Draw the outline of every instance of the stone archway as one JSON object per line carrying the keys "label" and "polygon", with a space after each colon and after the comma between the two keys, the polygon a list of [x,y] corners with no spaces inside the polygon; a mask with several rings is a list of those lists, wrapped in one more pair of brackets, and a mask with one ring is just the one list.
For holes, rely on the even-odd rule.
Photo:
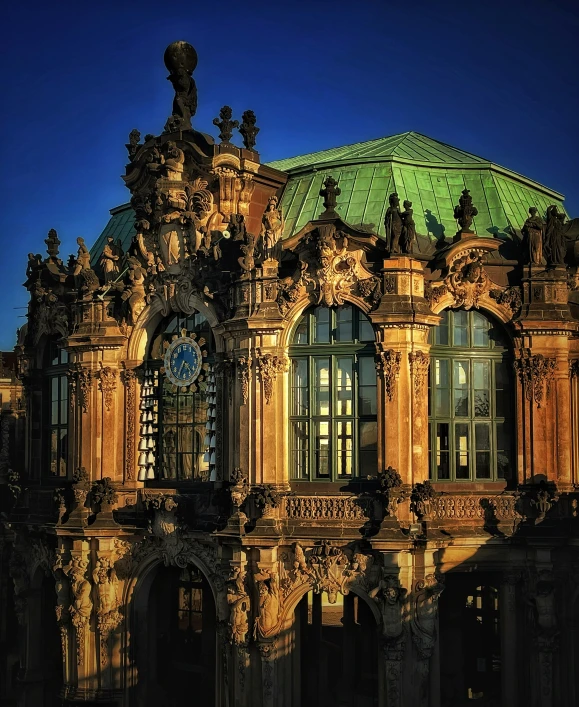
{"label": "stone archway", "polygon": [[205,575],[196,565],[189,563],[185,567],[165,566],[159,563],[149,570],[136,589],[133,616],[134,661],[136,669],[130,704],[136,707],[179,707],[191,698],[193,689],[195,693],[195,704],[201,707],[214,707],[216,700],[216,649],[217,631],[216,607],[212,589]]}
{"label": "stone archway", "polygon": [[378,704],[379,684],[379,659],[378,630],[375,613],[370,605],[356,593],[338,594],[334,604],[330,603],[326,593],[316,593],[312,589],[303,595],[294,610],[294,651],[293,670],[295,677],[295,691],[293,703],[306,707],[334,707],[373,707]]}

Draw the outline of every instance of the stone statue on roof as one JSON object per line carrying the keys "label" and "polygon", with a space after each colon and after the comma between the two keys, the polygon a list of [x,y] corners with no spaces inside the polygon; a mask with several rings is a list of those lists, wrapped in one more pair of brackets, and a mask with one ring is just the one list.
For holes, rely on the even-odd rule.
{"label": "stone statue on roof", "polygon": [[231,107],[226,105],[221,108],[219,118],[213,118],[213,124],[218,127],[220,131],[219,136],[220,140],[224,143],[229,143],[233,134],[233,130],[239,126],[239,122],[236,120],[232,120],[232,111]]}
{"label": "stone statue on roof", "polygon": [[400,244],[401,252],[405,254],[412,254],[414,244],[416,240],[416,230],[413,216],[412,201],[405,200],[403,203],[404,210],[401,215],[402,225]]}
{"label": "stone statue on roof", "polygon": [[389,206],[386,212],[384,224],[385,224],[386,244],[387,249],[390,254],[400,254],[400,238],[402,231],[402,219],[400,211],[400,200],[397,193],[392,193],[389,197]]}
{"label": "stone statue on roof", "polygon": [[566,250],[566,241],[565,232],[563,226],[565,219],[565,213],[559,213],[556,205],[552,205],[547,208],[546,217],[546,225],[544,237],[544,252],[548,265],[564,265]]}
{"label": "stone statue on roof", "polygon": [[542,218],[538,214],[538,209],[535,207],[529,207],[529,216],[523,225],[522,232],[527,252],[528,262],[534,265],[541,265],[543,262],[543,243],[545,228],[545,224]]}
{"label": "stone statue on roof", "polygon": [[260,129],[256,125],[256,117],[253,111],[247,110],[242,115],[242,123],[238,130],[242,136],[245,148],[249,150],[254,150],[256,141],[256,136]]}
{"label": "stone statue on roof", "polygon": [[175,91],[172,113],[173,120],[168,124],[172,131],[191,129],[191,118],[195,115],[197,107],[197,91],[195,82],[191,75],[197,64],[197,54],[195,50],[189,43],[182,41],[176,41],[167,47],[164,56],[164,62],[170,73],[168,79],[172,84]]}

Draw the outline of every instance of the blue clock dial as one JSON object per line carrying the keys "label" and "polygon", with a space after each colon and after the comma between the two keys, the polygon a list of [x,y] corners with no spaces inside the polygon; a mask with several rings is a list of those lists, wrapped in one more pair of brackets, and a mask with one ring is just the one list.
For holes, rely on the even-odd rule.
{"label": "blue clock dial", "polygon": [[165,365],[166,375],[173,384],[179,386],[187,386],[194,382],[198,377],[202,366],[202,353],[196,341],[188,337],[180,337],[171,343],[165,354]]}

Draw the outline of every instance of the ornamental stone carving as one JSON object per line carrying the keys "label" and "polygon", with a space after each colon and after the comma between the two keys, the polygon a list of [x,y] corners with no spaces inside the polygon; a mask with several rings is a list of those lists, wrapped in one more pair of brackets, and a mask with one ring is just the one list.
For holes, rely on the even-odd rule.
{"label": "ornamental stone carving", "polygon": [[389,401],[393,401],[395,390],[395,385],[399,375],[401,359],[401,352],[390,349],[388,350],[382,350],[377,344],[376,365],[377,371],[382,374],[384,380],[386,397]]}
{"label": "ornamental stone carving", "polygon": [[83,664],[85,655],[85,646],[86,636],[90,619],[92,613],[93,603],[91,596],[91,585],[86,577],[86,573],[88,568],[89,561],[80,556],[73,558],[70,564],[64,568],[64,572],[69,575],[72,595],[72,601],[69,610],[76,635],[77,653],[77,665]]}
{"label": "ornamental stone carving", "polygon": [[120,603],[118,595],[118,580],[114,566],[109,557],[100,557],[92,574],[93,581],[97,589],[98,601],[96,608],[97,624],[100,635],[100,660],[102,665],[107,664],[109,636],[119,625],[122,619],[119,609]]}
{"label": "ornamental stone carving", "polygon": [[248,356],[241,356],[237,358],[237,371],[241,386],[241,390],[242,404],[247,404],[249,395],[249,388],[251,377],[252,358],[249,354]]}
{"label": "ornamental stone carving", "polygon": [[388,572],[382,567],[382,576],[377,586],[369,592],[369,596],[379,604],[382,620],[382,633],[386,644],[385,649],[387,658],[391,660],[401,660],[404,649],[405,636],[404,629],[404,607],[407,590],[401,587],[398,577]]}
{"label": "ornamental stone carving", "polygon": [[126,479],[130,481],[134,480],[135,468],[135,422],[136,390],[136,374],[134,370],[126,369],[121,372],[121,377],[125,387],[125,411],[126,417],[125,440],[125,473]]}
{"label": "ornamental stone carving", "polygon": [[514,361],[515,370],[518,374],[524,389],[524,393],[527,400],[535,404],[537,408],[541,408],[544,400],[549,398],[550,388],[556,368],[556,358],[545,357],[543,354],[532,354],[524,349]]}
{"label": "ornamental stone carving", "polygon": [[470,250],[452,262],[445,284],[449,292],[454,296],[455,302],[454,307],[462,307],[467,310],[473,307],[478,308],[480,298],[489,291],[490,281],[484,269],[482,261],[482,253],[476,250]]}
{"label": "ornamental stone carving", "polygon": [[416,582],[414,593],[412,617],[410,624],[413,640],[421,660],[428,660],[432,655],[436,642],[436,635],[438,611],[438,601],[441,594],[444,589],[443,578],[435,574],[427,574],[424,579]]}
{"label": "ornamental stone carving", "polygon": [[318,227],[314,238],[314,244],[317,261],[315,271],[313,275],[314,284],[318,294],[318,304],[324,304],[329,307],[343,304],[345,295],[349,292],[356,279],[356,260],[349,252],[347,247],[348,241],[346,236],[338,232],[333,224]]}
{"label": "ornamental stone carving", "polygon": [[504,290],[491,289],[489,293],[492,298],[496,300],[498,304],[504,305],[510,309],[513,316],[518,314],[520,312],[522,305],[522,299],[521,288],[517,286],[509,287]]}
{"label": "ornamental stone carving", "polygon": [[420,405],[426,395],[426,385],[430,360],[428,354],[419,350],[408,354],[410,364],[411,374],[413,379],[414,393],[415,399]]}
{"label": "ornamental stone carving", "polygon": [[254,626],[254,637],[256,640],[269,638],[277,633],[279,629],[280,618],[283,602],[279,584],[279,578],[276,569],[271,569],[259,572],[254,575],[254,581],[257,587],[258,599],[258,608]]}
{"label": "ornamental stone carving", "polygon": [[92,387],[93,373],[91,370],[79,367],[76,372],[77,384],[77,392],[82,411],[84,413],[88,413],[90,404],[90,398]]}
{"label": "ornamental stone carving", "polygon": [[117,372],[112,367],[103,365],[100,361],[100,369],[95,374],[99,381],[99,385],[103,396],[104,405],[106,410],[110,412],[113,402],[113,397],[117,384]]}
{"label": "ornamental stone carving", "polygon": [[238,646],[242,646],[247,644],[249,628],[249,622],[250,600],[246,589],[245,582],[246,573],[238,567],[234,569],[232,578],[229,580],[227,590],[227,600],[229,607],[229,637],[232,643]]}
{"label": "ornamental stone carving", "polygon": [[259,347],[256,351],[256,360],[257,368],[263,387],[266,404],[270,404],[273,393],[274,384],[278,374],[287,371],[289,364],[288,358],[284,355],[277,355],[269,353],[263,353]]}
{"label": "ornamental stone carving", "polygon": [[363,509],[356,497],[326,496],[303,496],[294,495],[285,497],[284,501],[285,509],[285,514],[288,519],[305,519],[335,521],[337,520],[364,521],[366,517]]}

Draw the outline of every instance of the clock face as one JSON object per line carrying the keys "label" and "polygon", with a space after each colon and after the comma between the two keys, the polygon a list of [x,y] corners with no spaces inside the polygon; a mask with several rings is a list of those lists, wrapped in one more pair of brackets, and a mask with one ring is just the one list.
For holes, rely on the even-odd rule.
{"label": "clock face", "polygon": [[194,339],[187,337],[180,337],[172,342],[166,351],[164,360],[166,375],[169,380],[176,386],[187,386],[193,383],[198,377],[200,373],[202,365],[202,353],[198,344]]}

